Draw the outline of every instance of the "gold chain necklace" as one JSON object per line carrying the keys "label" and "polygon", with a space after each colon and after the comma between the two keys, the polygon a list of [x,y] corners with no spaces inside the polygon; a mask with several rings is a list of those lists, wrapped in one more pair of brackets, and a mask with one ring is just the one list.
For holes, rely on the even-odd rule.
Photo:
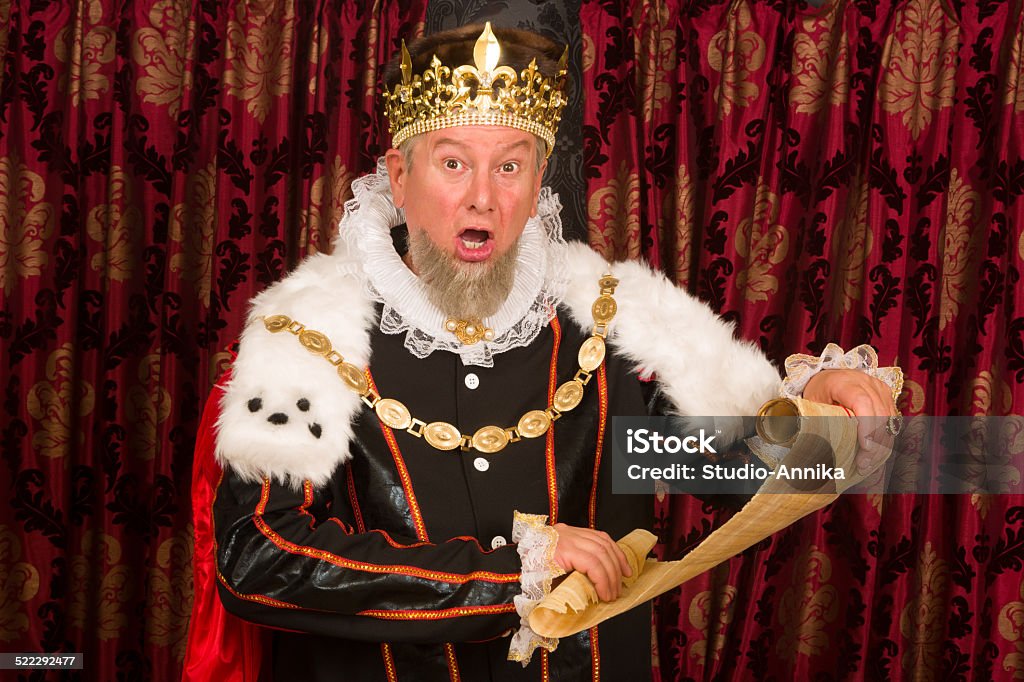
{"label": "gold chain necklace", "polygon": [[599,279],[600,294],[591,307],[594,324],[592,334],[581,346],[578,352],[579,368],[574,377],[559,386],[547,408],[528,411],[518,420],[517,425],[503,428],[493,425],[481,427],[471,436],[464,435],[452,424],[439,421],[427,423],[414,417],[403,403],[395,399],[382,397],[370,386],[365,372],[347,361],[335,350],[326,335],[284,315],[274,315],[263,318],[266,329],[274,334],[285,330],[298,337],[299,342],[309,351],[323,357],[335,367],[339,376],[348,387],[359,395],[365,404],[374,410],[381,422],[393,429],[402,430],[416,437],[422,437],[432,447],[444,451],[460,448],[465,451],[474,449],[487,454],[495,453],[522,438],[536,438],[545,434],[556,420],[579,405],[583,398],[584,388],[605,359],[608,325],[618,310],[613,296],[618,280],[607,273]]}

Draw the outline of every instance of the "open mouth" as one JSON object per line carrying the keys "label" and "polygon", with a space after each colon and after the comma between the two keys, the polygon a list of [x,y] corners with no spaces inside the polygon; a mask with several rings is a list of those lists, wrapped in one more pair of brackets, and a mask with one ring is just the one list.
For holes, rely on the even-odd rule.
{"label": "open mouth", "polygon": [[465,229],[459,235],[459,239],[462,245],[467,249],[473,251],[482,249],[488,242],[490,238],[490,233],[484,230],[474,229]]}

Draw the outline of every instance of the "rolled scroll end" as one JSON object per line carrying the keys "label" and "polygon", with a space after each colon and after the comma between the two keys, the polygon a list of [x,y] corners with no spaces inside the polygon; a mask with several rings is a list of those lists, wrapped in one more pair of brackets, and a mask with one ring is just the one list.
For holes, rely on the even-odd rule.
{"label": "rolled scroll end", "polygon": [[800,431],[800,411],[797,405],[793,400],[786,398],[778,398],[766,402],[758,411],[755,427],[757,434],[767,443],[771,445],[789,445],[793,443]]}

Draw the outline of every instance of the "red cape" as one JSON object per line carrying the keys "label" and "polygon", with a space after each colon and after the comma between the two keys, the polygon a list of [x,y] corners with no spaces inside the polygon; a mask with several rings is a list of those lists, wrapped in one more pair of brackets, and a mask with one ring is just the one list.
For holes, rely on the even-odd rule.
{"label": "red cape", "polygon": [[257,682],[262,662],[262,641],[265,631],[256,625],[240,619],[225,610],[217,593],[217,576],[212,519],[212,506],[222,471],[214,456],[216,428],[225,384],[230,377],[229,371],[213,389],[208,398],[197,436],[192,475],[192,507],[194,528],[193,575],[194,598],[182,675],[183,682]]}

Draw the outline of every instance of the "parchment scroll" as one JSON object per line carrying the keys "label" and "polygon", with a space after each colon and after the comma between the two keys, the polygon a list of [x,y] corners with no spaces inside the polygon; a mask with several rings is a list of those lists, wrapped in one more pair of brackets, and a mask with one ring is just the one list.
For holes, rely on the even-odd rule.
{"label": "parchment scroll", "polygon": [[[888,455],[879,459],[870,471],[858,473],[853,463],[857,450],[857,421],[843,408],[797,399],[778,399],[765,404],[758,413],[758,433],[767,440],[790,446],[790,451],[781,462],[789,467],[812,467],[820,463],[844,469],[845,480],[814,482],[812,490],[802,487],[798,492],[792,482],[770,477],[744,507],[679,561],[661,562],[646,557],[657,540],[653,533],[640,529],[634,530],[619,541],[633,569],[633,576],[625,581],[621,596],[613,602],[599,602],[594,587],[584,575],[575,571],[537,605],[529,617],[530,627],[541,636],[560,638],[585,630],[680,585],[807,515],[831,503],[844,491],[862,481],[883,465]],[[833,417],[828,419],[812,419],[816,416]]]}

